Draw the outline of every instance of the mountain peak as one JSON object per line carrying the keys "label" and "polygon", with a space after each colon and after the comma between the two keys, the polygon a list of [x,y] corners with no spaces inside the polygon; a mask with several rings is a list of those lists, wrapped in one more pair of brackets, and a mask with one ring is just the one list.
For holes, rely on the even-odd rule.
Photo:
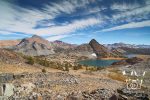
{"label": "mountain peak", "polygon": [[63,43],[63,42],[59,40],[55,40],[54,43]]}
{"label": "mountain peak", "polygon": [[16,47],[14,51],[24,53],[22,54],[33,56],[47,55],[52,54],[54,53],[53,49],[52,49],[50,44],[49,41],[48,41],[41,37],[37,35],[33,35],[32,37],[23,39]]}
{"label": "mountain peak", "polygon": [[94,39],[93,39],[88,43],[91,44],[100,44]]}
{"label": "mountain peak", "polygon": [[92,48],[94,52],[97,56],[97,57],[101,59],[102,58],[113,57],[113,53],[110,51],[109,50],[109,49],[104,46],[103,45],[98,43],[95,39],[92,39],[89,43],[89,44]]}
{"label": "mountain peak", "polygon": [[34,35],[30,38],[40,38],[41,39],[43,37],[36,35]]}
{"label": "mountain peak", "polygon": [[89,42],[98,42],[94,39],[93,39]]}

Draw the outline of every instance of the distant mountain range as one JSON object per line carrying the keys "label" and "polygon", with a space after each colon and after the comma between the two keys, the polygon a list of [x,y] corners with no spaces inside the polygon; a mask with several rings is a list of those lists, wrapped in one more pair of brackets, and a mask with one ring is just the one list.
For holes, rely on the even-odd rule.
{"label": "distant mountain range", "polygon": [[141,45],[130,44],[120,43],[116,43],[112,44],[105,44],[106,47],[111,48],[118,48],[122,47],[133,48],[150,48],[150,45],[143,45],[145,44]]}
{"label": "distant mountain range", "polygon": [[[95,53],[98,59],[99,58],[117,57],[121,57],[123,53],[136,53],[149,54],[150,45],[135,45],[122,43],[106,44],[103,45],[98,43],[95,39],[93,39],[88,43],[90,44],[85,44],[79,45],[71,44],[60,41],[48,42],[50,41],[46,40],[39,36],[35,35],[33,35],[33,36],[29,38],[25,38],[21,40],[7,40],[0,41],[0,48],[8,48],[12,49],[16,52],[18,52],[22,53],[26,55],[35,56],[46,55],[58,53],[71,54],[92,55],[91,54]],[[134,52],[137,51],[139,52]]]}
{"label": "distant mountain range", "polygon": [[[150,48],[150,45],[143,45],[145,44],[142,45],[128,44],[120,42],[121,43],[107,44],[103,44],[105,47],[110,48],[117,48],[121,47],[134,48]],[[79,45],[66,43],[65,42],[58,40],[55,41],[51,42],[47,41],[47,42],[43,44],[49,44],[50,42],[50,46],[52,46],[56,48],[58,47],[69,48],[73,46],[74,48],[74,46],[78,46]],[[7,47],[5,48],[12,46],[14,46],[20,43],[22,41],[20,40],[0,40],[0,48],[2,48]],[[34,35],[31,37],[35,38],[33,37],[37,37],[42,38],[40,36]],[[37,40],[37,41],[42,42],[44,41]],[[29,40],[29,41],[33,41],[31,40],[33,39]]]}

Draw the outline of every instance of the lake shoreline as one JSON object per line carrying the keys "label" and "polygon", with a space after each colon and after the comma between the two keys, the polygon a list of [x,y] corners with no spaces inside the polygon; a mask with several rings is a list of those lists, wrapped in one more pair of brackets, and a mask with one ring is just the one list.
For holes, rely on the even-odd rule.
{"label": "lake shoreline", "polygon": [[118,58],[110,57],[108,58],[101,58],[96,60],[123,60],[128,58]]}

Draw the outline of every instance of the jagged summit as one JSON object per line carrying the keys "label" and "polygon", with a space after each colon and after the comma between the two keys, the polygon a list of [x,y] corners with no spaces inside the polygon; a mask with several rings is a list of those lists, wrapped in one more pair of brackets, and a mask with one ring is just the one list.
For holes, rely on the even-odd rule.
{"label": "jagged summit", "polygon": [[37,35],[34,35],[30,38],[35,38],[44,39],[42,37]]}
{"label": "jagged summit", "polygon": [[107,48],[100,44],[94,39],[92,39],[89,43],[89,44],[92,48],[95,53],[96,53],[97,57],[104,58],[110,57],[109,56],[109,52]]}
{"label": "jagged summit", "polygon": [[98,43],[95,39],[91,39],[90,43],[91,42],[97,42]]}
{"label": "jagged summit", "polygon": [[34,35],[31,37],[41,37],[38,35]]}
{"label": "jagged summit", "polygon": [[[104,58],[115,57],[119,57],[121,54],[119,52],[115,52],[110,50],[106,47],[100,44],[94,39],[92,39],[89,43],[89,44],[92,48],[94,52],[97,56],[99,58]],[[118,56],[118,54],[119,54],[119,55]]]}

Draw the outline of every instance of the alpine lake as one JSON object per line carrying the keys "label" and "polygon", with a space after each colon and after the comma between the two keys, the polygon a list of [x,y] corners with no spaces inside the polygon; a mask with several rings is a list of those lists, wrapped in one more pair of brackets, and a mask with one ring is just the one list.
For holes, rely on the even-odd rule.
{"label": "alpine lake", "polygon": [[84,65],[98,67],[105,67],[109,66],[113,63],[118,61],[120,60],[102,60],[93,59],[89,60],[85,60],[79,61],[79,64]]}

